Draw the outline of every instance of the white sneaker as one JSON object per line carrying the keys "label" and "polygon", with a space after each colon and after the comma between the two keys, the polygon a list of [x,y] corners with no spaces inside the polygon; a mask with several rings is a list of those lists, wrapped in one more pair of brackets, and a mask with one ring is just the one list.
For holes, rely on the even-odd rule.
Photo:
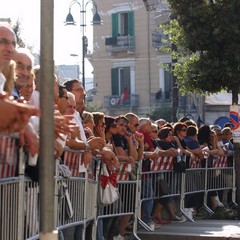
{"label": "white sneaker", "polygon": [[125,238],[119,234],[118,236],[114,236],[113,239],[114,240],[125,240]]}
{"label": "white sneaker", "polygon": [[152,221],[153,222],[151,222],[147,224],[151,230],[152,231],[153,231],[161,226],[161,224],[156,224],[156,223]]}
{"label": "white sneaker", "polygon": [[179,223],[186,222],[186,218],[184,217],[185,218],[181,217],[180,217],[176,215],[174,218],[173,217],[171,221],[174,223],[174,222],[177,223],[178,222]]}

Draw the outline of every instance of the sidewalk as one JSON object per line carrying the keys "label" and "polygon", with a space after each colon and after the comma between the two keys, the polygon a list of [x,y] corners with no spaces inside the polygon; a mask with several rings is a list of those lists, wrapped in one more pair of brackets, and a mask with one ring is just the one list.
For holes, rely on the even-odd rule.
{"label": "sidewalk", "polygon": [[138,236],[143,240],[160,240],[158,239],[165,240],[196,240],[205,239],[209,240],[214,239],[222,239],[220,240],[229,239],[240,239],[240,220],[196,220],[196,222],[174,223],[165,225],[161,225],[161,227],[157,229],[153,232],[148,232],[142,229],[138,229]]}

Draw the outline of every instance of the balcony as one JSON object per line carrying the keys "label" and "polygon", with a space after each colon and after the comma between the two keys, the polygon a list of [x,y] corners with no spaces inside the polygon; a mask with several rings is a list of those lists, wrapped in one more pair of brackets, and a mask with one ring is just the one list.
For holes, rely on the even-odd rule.
{"label": "balcony", "polygon": [[172,99],[172,96],[170,91],[164,91],[166,92],[151,93],[151,106],[158,106],[162,103],[171,103]]}
{"label": "balcony", "polygon": [[158,49],[161,47],[165,47],[170,46],[170,43],[168,43],[169,36],[165,34],[160,30],[160,31],[155,30],[155,31],[152,32],[152,47]]}
{"label": "balcony", "polygon": [[121,100],[121,96],[118,95],[104,96],[104,107],[108,109],[109,108],[131,108],[138,107],[139,105],[139,95],[133,94],[131,94],[126,100],[122,101]]}
{"label": "balcony", "polygon": [[111,53],[122,52],[127,52],[132,53],[135,49],[135,37],[133,36],[120,36],[116,37],[110,37],[105,39],[105,41],[106,51]]}

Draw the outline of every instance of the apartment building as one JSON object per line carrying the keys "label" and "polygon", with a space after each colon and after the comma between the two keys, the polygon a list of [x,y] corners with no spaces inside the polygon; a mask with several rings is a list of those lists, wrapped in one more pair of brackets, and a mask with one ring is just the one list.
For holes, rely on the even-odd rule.
{"label": "apartment building", "polygon": [[160,107],[162,103],[171,105],[172,91],[172,81],[171,74],[167,71],[160,67],[160,62],[170,63],[172,59],[168,55],[160,54],[159,48],[162,43],[163,34],[158,28],[156,12],[147,12],[142,0],[129,1],[125,0],[96,0],[99,12],[103,21],[103,25],[99,26],[94,26],[93,37],[93,52],[89,59],[93,65],[94,71],[94,85],[98,91],[98,95],[94,97],[94,102],[102,104],[104,112],[112,115],[116,115],[130,111],[140,115],[144,115],[155,107]]}

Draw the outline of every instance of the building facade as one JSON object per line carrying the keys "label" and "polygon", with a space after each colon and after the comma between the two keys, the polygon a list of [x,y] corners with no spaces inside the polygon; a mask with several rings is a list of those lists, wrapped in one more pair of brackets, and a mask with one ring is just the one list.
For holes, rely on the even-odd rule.
{"label": "building facade", "polygon": [[115,0],[96,0],[98,10],[103,21],[103,26],[94,26],[93,47],[93,53],[89,57],[94,69],[94,85],[98,90],[98,94],[93,101],[102,103],[103,111],[112,115],[116,115],[130,111],[140,115],[144,115],[155,107],[159,107],[163,104],[171,104],[171,92],[172,86],[171,81],[171,74],[159,66],[162,59],[166,62],[171,62],[170,56],[161,55],[158,49],[161,43],[161,35],[154,17],[155,13],[146,11],[145,7],[142,0],[133,1]]}
{"label": "building facade", "polygon": [[197,94],[190,93],[185,96],[176,96],[174,92],[173,82],[174,80],[170,71],[165,70],[161,65],[168,64],[170,70],[172,66],[172,60],[170,55],[160,51],[160,47],[166,44],[165,39],[168,38],[159,27],[159,24],[169,20],[169,16],[170,12],[165,12],[168,8],[167,0],[161,0],[155,11],[147,11],[142,0],[129,1],[123,0],[94,0],[97,4],[99,12],[103,21],[103,25],[93,27],[93,53],[87,56],[94,67],[94,74],[93,87],[96,87],[98,95],[94,97],[93,103],[102,104],[102,109],[106,114],[117,115],[131,111],[141,116],[145,116],[154,109],[164,107],[174,108],[177,103],[177,118],[184,116],[188,116],[192,118],[196,121],[199,117],[207,124],[214,124],[218,119],[229,118],[229,108],[220,103],[214,107],[205,103],[205,97]]}

